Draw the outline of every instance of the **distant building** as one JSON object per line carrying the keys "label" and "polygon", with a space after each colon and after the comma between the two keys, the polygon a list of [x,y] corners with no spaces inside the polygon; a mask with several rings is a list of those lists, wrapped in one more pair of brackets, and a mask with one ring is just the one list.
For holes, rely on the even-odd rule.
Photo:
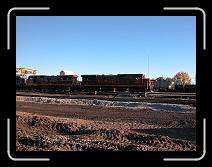
{"label": "distant building", "polygon": [[60,70],[60,74],[61,76],[68,75],[72,75],[77,77],[79,75],[77,74],[76,73],[72,71],[62,70],[61,72]]}

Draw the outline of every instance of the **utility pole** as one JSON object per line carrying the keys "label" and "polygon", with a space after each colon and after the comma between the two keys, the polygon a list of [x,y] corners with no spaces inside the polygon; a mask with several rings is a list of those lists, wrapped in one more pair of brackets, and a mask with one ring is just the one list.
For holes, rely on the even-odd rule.
{"label": "utility pole", "polygon": [[148,79],[149,77],[149,53],[148,55]]}

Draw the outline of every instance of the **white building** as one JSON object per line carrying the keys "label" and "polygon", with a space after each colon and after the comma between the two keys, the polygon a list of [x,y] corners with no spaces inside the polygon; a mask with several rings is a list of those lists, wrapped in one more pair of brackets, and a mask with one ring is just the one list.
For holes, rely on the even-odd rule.
{"label": "white building", "polygon": [[73,75],[78,76],[78,74],[74,73],[76,72],[65,70],[61,70],[60,73],[61,76],[66,75]]}

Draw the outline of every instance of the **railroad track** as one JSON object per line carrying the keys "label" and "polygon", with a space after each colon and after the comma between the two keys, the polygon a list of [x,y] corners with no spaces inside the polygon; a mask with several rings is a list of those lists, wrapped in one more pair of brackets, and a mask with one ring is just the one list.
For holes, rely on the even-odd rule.
{"label": "railroad track", "polygon": [[196,96],[193,94],[181,94],[177,93],[175,94],[171,94],[171,96],[168,96],[168,93],[156,93],[155,97],[153,94],[149,92],[146,97],[133,96],[133,94],[130,95],[132,96],[126,96],[126,93],[124,96],[120,95],[115,95],[117,96],[111,95],[89,95],[81,94],[75,95],[55,94],[40,93],[28,92],[16,92],[16,96],[20,96],[37,97],[46,97],[50,98],[67,99],[96,99],[100,100],[117,101],[121,101],[130,102],[128,101],[137,102],[143,102],[158,103],[162,103],[181,104],[186,104],[194,106],[196,106]]}

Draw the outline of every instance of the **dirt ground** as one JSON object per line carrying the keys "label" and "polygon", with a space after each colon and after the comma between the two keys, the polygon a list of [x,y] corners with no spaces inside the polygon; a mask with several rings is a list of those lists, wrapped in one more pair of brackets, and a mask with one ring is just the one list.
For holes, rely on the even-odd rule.
{"label": "dirt ground", "polygon": [[148,109],[132,109],[120,107],[95,106],[83,105],[51,104],[43,104],[20,101],[16,101],[16,150],[19,151],[70,151],[108,150],[131,151],[196,151],[196,112],[172,112],[156,111]]}

